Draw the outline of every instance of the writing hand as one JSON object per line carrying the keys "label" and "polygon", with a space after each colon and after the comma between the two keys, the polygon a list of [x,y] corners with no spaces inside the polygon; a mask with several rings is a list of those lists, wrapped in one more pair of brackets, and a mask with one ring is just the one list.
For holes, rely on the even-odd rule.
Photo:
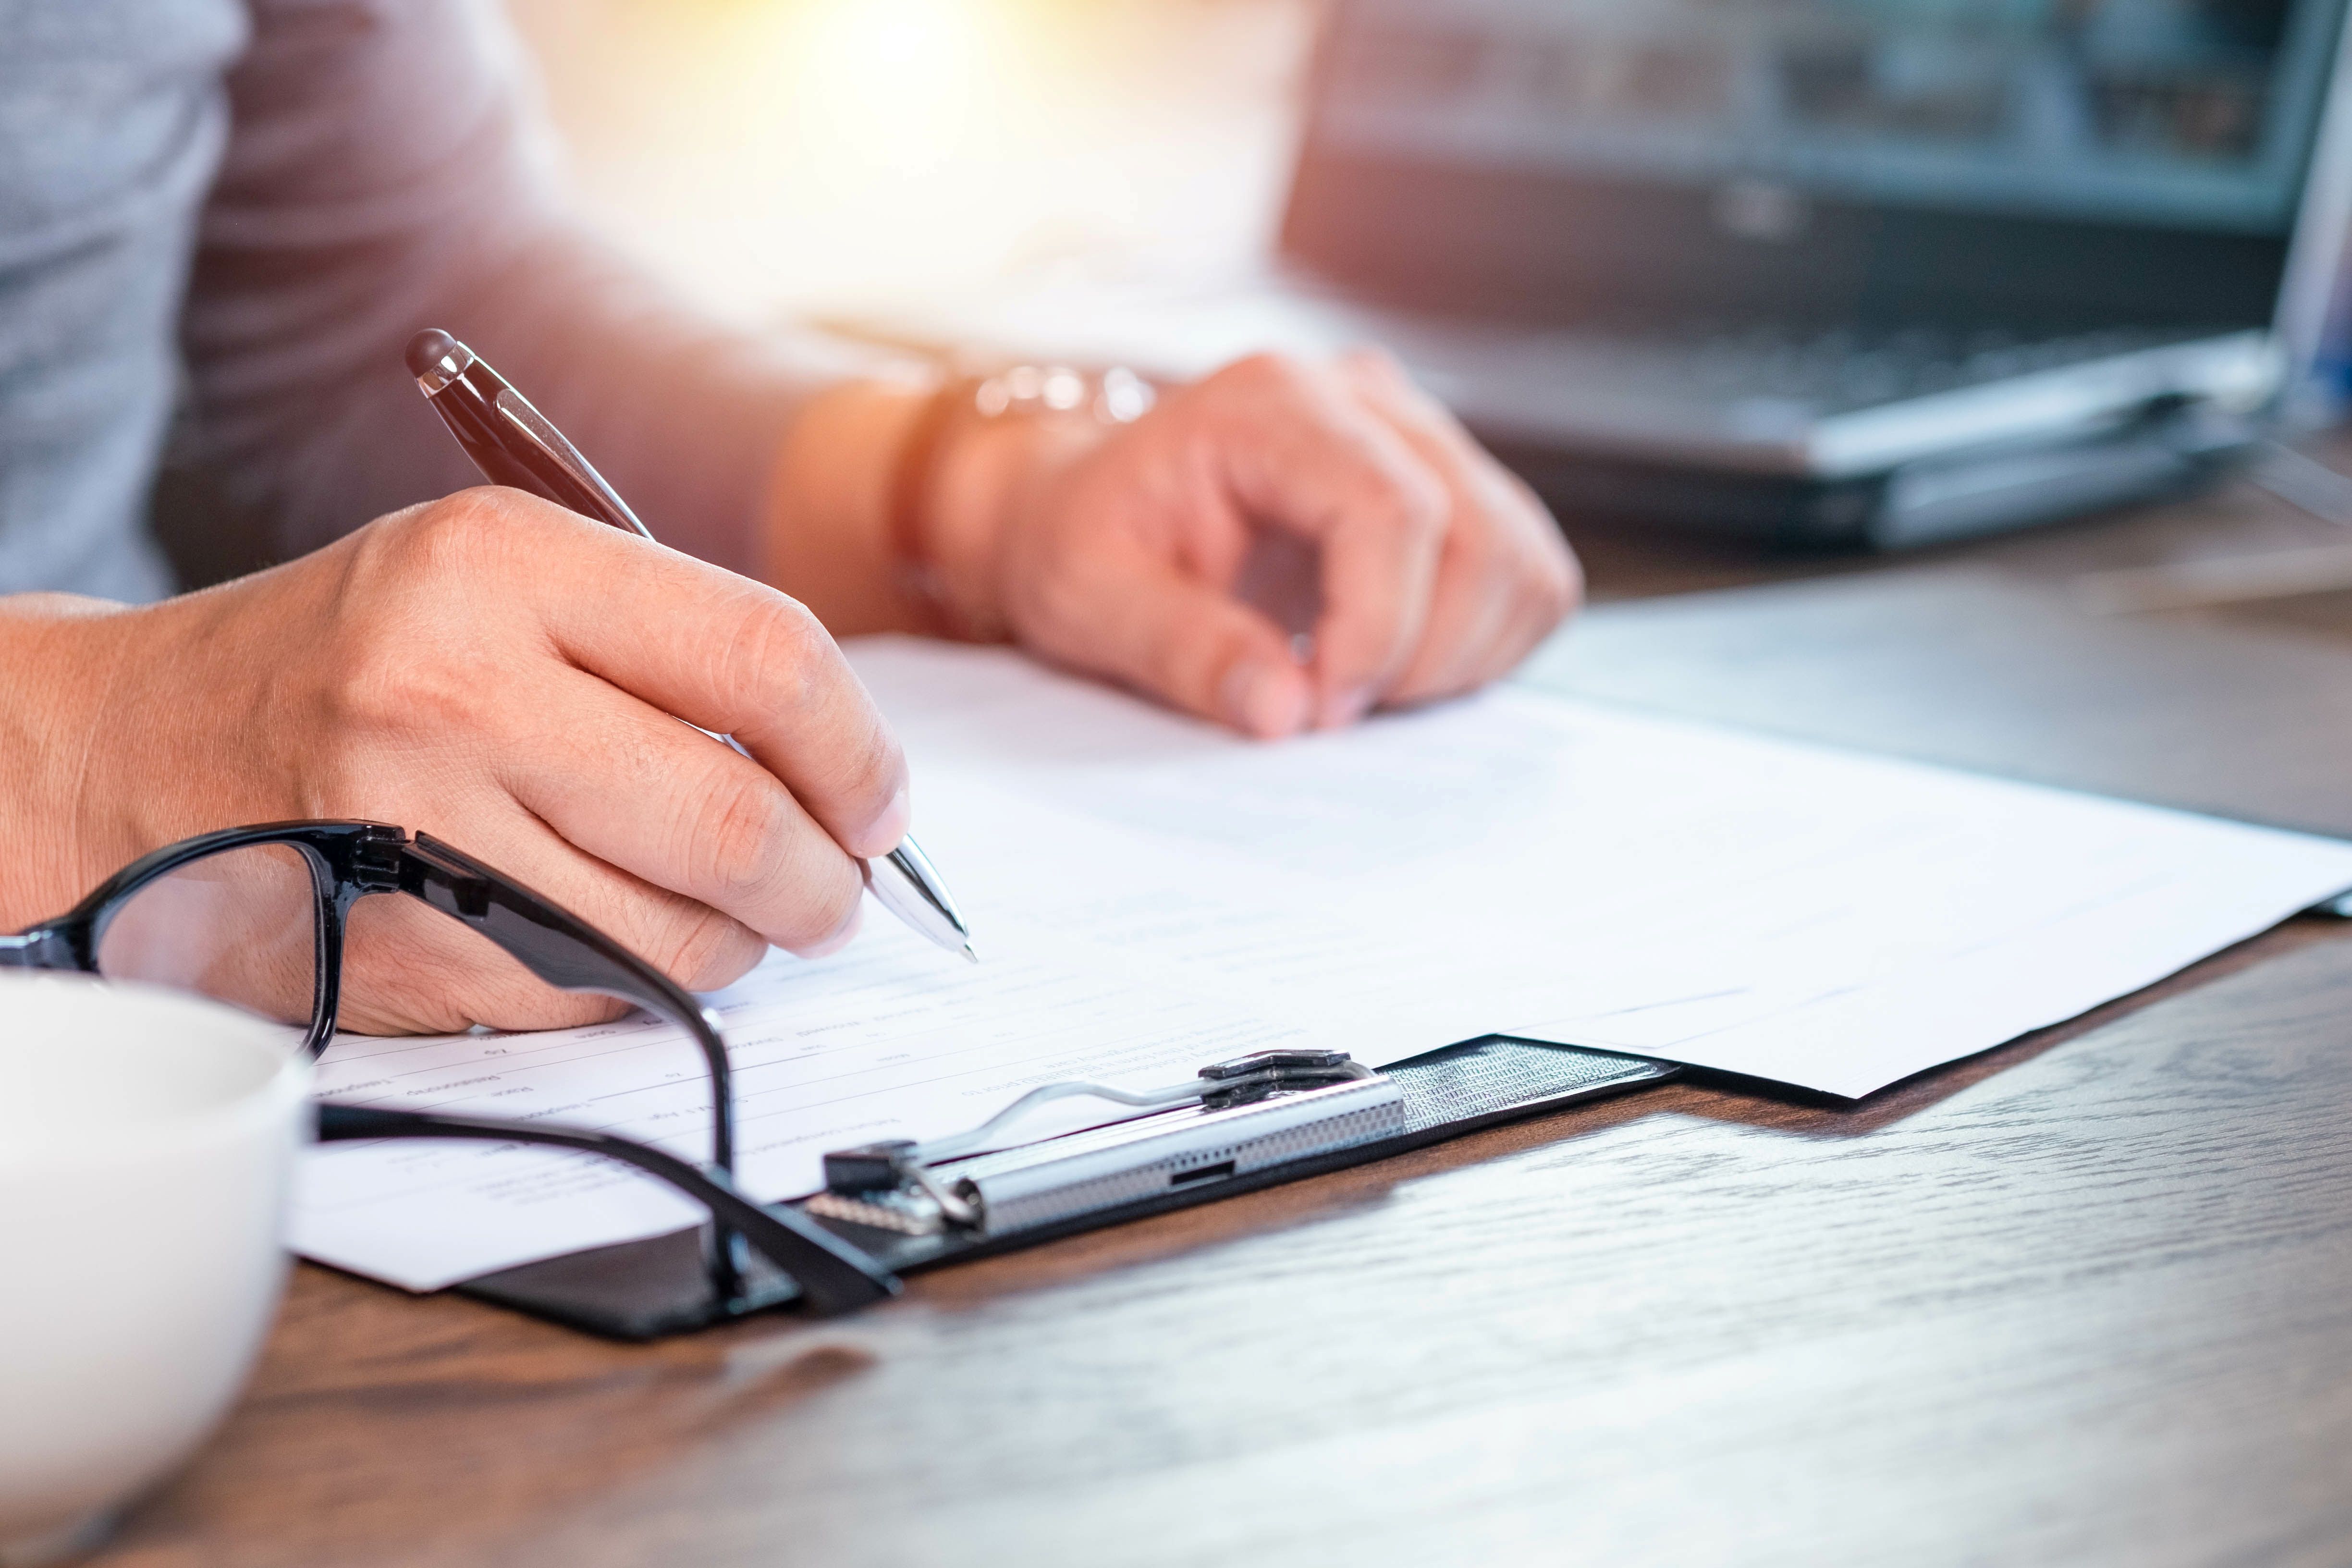
{"label": "writing hand", "polygon": [[[895,739],[824,628],[784,595],[511,490],[479,489],[383,519],[312,556],[205,593],[136,609],[65,605],[47,595],[0,604],[0,638],[23,654],[43,711],[11,710],[31,745],[10,767],[11,822],[51,851],[7,885],[4,926],[54,914],[118,866],[159,845],[221,826],[308,817],[368,817],[433,832],[570,908],[690,987],[709,989],[742,974],[772,942],[807,953],[829,949],[855,930],[862,884],[854,857],[885,854],[908,827],[907,770]],[[539,1026],[609,1016],[602,1001],[555,994],[432,911],[384,898],[355,910],[343,1022],[364,1031]],[[753,762],[677,721],[737,737]]]}

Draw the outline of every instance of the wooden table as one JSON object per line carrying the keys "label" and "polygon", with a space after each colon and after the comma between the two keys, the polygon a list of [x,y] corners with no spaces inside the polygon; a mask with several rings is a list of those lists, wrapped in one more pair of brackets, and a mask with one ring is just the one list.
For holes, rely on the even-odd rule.
{"label": "wooden table", "polygon": [[[2096,1014],[1848,1106],[1686,1082],[1318,1180],[918,1279],[901,1302],[837,1325],[774,1319],[648,1348],[607,1344],[455,1298],[415,1300],[305,1266],[244,1402],[192,1469],[138,1511],[105,1563],[127,1564],[827,1564],[1660,1563],[2305,1563],[2352,1562],[2352,928],[2304,920]],[[2352,544],[2352,535],[2241,484],[2216,498],[1899,564],[1777,562],[1738,548],[1597,535],[1588,552],[1602,599],[1810,575],[1798,589],[1604,606],[1538,675],[1594,692],[2029,773],[2146,782],[2147,793],[2352,831],[2352,637],[2303,600],[2120,617],[2084,612],[2121,570]]]}

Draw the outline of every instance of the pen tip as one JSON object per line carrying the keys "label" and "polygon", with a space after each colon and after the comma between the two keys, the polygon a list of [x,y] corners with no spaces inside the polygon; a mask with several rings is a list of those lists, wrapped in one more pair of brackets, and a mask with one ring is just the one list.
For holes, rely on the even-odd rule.
{"label": "pen tip", "polygon": [[980,962],[977,952],[968,941],[961,950],[963,956],[971,963],[976,965]]}

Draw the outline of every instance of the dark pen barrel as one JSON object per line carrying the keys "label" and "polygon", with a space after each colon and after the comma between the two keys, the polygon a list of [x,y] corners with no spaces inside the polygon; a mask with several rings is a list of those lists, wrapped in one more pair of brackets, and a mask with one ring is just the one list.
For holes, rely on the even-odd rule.
{"label": "dark pen barrel", "polygon": [[520,457],[509,451],[496,437],[494,419],[479,392],[463,378],[456,379],[427,400],[483,478],[489,483],[521,489],[547,500],[559,500],[544,479]]}
{"label": "dark pen barrel", "polygon": [[617,513],[610,501],[528,440],[518,440],[502,428],[501,395],[536,416],[536,410],[487,363],[446,331],[427,328],[411,339],[406,354],[408,368],[426,391],[426,399],[485,479],[490,483],[524,490],[600,522],[633,532],[643,531],[633,519]]}

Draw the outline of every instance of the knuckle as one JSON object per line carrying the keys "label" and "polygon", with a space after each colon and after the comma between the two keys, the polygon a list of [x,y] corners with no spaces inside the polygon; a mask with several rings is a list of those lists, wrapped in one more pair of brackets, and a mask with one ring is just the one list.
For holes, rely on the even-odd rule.
{"label": "knuckle", "polygon": [[761,714],[803,711],[817,700],[833,646],[831,637],[806,606],[783,595],[764,590],[757,595],[740,619],[733,636],[719,642],[717,648],[723,664],[719,678],[722,689],[736,693]]}
{"label": "knuckle", "polygon": [[813,859],[803,867],[803,874],[795,878],[794,897],[770,933],[779,945],[796,951],[822,942],[840,932],[856,908],[865,889],[863,880],[843,855],[827,857],[828,865]]}
{"label": "knuckle", "polygon": [[1485,585],[1517,574],[1519,565],[1491,528],[1476,521],[1449,530],[1444,545],[1445,571]]}
{"label": "knuckle", "polygon": [[873,724],[867,743],[852,749],[846,766],[849,771],[847,795],[871,816],[878,816],[906,785],[908,772],[900,744],[886,724]]}
{"label": "knuckle", "polygon": [[1298,395],[1315,383],[1314,371],[1300,357],[1279,351],[1259,351],[1234,361],[1213,378],[1263,395],[1283,396]]}
{"label": "knuckle", "polygon": [[709,902],[726,909],[744,909],[772,896],[786,874],[791,822],[787,802],[763,779],[731,778],[706,791],[706,809],[692,839],[695,870],[694,887]]}
{"label": "knuckle", "polygon": [[1396,522],[1408,538],[1420,544],[1447,536],[1450,531],[1475,536],[1480,531],[1474,529],[1452,530],[1454,510],[1452,492],[1443,479],[1423,463],[1399,464],[1385,479]]}
{"label": "knuckle", "polygon": [[1348,447],[1353,458],[1349,489],[1359,513],[1397,531],[1414,545],[1428,545],[1445,536],[1452,528],[1457,508],[1454,489],[1439,467],[1419,451],[1375,426],[1368,426],[1355,432]]}
{"label": "knuckle", "polygon": [[379,524],[389,564],[404,573],[421,573],[437,577],[452,574],[468,574],[494,564],[517,529],[543,521],[519,492],[485,486],[465,490],[385,518]]}
{"label": "knuckle", "polygon": [[475,507],[437,503],[381,520],[362,541],[332,605],[326,647],[308,664],[299,684],[310,694],[327,733],[461,735],[477,730],[482,715],[499,701],[499,684],[484,677],[498,663],[499,616],[478,613],[464,592],[452,592],[451,576],[477,574],[487,560],[490,531]]}
{"label": "knuckle", "polygon": [[709,804],[692,834],[691,886],[702,901],[760,930],[786,947],[804,946],[823,940],[840,929],[862,891],[862,882],[845,856],[823,831],[806,824],[791,797],[764,780],[755,778],[719,784],[706,792]]}
{"label": "knuckle", "polygon": [[719,911],[704,908],[687,915],[669,936],[656,965],[675,982],[691,991],[709,991],[725,985],[747,972],[758,961],[759,940],[734,920]]}
{"label": "knuckle", "polygon": [[404,733],[456,737],[476,731],[488,689],[480,677],[479,664],[466,647],[425,643],[406,635],[404,618],[345,627],[333,658],[324,662],[325,678],[312,689],[324,711],[319,715],[323,733],[368,738]]}

